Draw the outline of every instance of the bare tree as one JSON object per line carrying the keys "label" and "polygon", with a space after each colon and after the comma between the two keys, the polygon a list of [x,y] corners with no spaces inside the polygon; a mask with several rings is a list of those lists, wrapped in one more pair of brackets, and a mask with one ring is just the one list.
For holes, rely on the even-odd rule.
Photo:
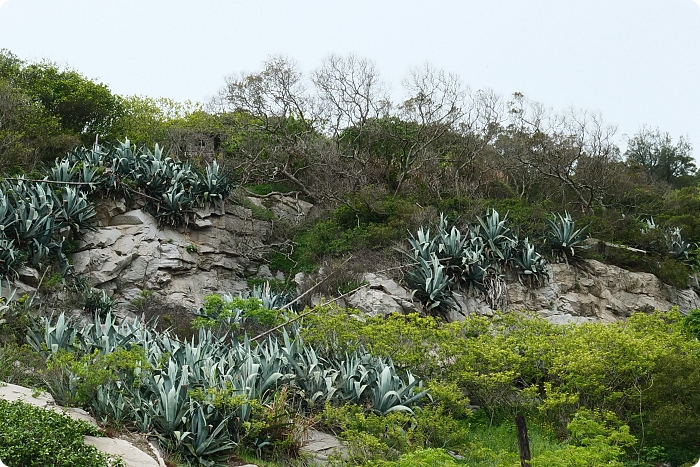
{"label": "bare tree", "polygon": [[[582,209],[587,212],[592,212],[594,205],[605,206],[607,194],[617,181],[621,170],[619,149],[612,141],[617,128],[604,124],[599,114],[571,109],[561,114],[557,114],[536,103],[529,102],[520,94],[516,94],[511,104],[511,121],[507,132],[512,142],[509,146],[510,156],[517,163],[510,165],[517,178],[517,170],[554,183],[562,192],[562,197],[566,198],[565,189],[574,195]],[[522,180],[521,187],[523,192],[527,189],[528,181]]]}
{"label": "bare tree", "polygon": [[316,86],[320,102],[323,106],[324,114],[329,132],[332,137],[339,138],[341,131],[349,127],[354,127],[360,130],[357,134],[362,134],[362,129],[370,120],[380,118],[387,115],[391,107],[388,95],[388,86],[381,80],[373,62],[367,59],[351,55],[344,57],[329,55],[323,62],[320,68],[313,73],[312,79]]}
{"label": "bare tree", "polygon": [[401,120],[414,125],[413,131],[394,131],[392,136],[400,141],[401,151],[397,156],[398,172],[395,188],[395,194],[399,191],[406,180],[415,172],[419,170],[427,163],[438,159],[444,155],[436,144],[443,136],[458,129],[467,113],[467,91],[457,76],[434,68],[427,63],[422,66],[412,69],[404,80],[403,84],[407,97],[400,106],[398,115]]}
{"label": "bare tree", "polygon": [[315,117],[313,103],[307,92],[305,81],[297,63],[287,57],[274,56],[263,63],[263,70],[257,73],[245,73],[227,78],[225,86],[211,104],[212,108],[220,112],[225,111],[238,113],[237,124],[251,131],[244,131],[238,148],[247,162],[247,171],[256,173],[260,176],[281,176],[298,187],[300,191],[312,199],[314,196],[300,178],[299,174],[307,168],[306,157],[308,142],[315,132]]}

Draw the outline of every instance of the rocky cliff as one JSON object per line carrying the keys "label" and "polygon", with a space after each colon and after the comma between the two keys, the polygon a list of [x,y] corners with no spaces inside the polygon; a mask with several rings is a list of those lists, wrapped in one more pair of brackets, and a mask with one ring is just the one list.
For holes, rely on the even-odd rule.
{"label": "rocky cliff", "polygon": [[[119,314],[134,312],[132,304],[147,291],[149,296],[181,311],[198,309],[207,294],[246,292],[249,278],[274,278],[262,257],[273,248],[269,241],[275,223],[294,224],[305,218],[312,208],[310,204],[294,198],[278,196],[264,199],[250,197],[246,201],[247,207],[227,201],[219,210],[198,211],[198,220],[188,229],[159,228],[154,217],[139,209],[128,210],[122,199],[101,205],[98,211],[101,227],[85,234],[72,255],[75,272],[86,278],[93,287],[105,290],[116,299]],[[613,321],[623,319],[636,311],[667,311],[676,305],[683,313],[700,306],[700,298],[693,288],[679,290],[663,283],[652,274],[633,272],[592,260],[585,260],[573,265],[558,263],[550,265],[549,280],[539,288],[523,286],[515,277],[507,278],[505,288],[497,306],[491,306],[483,294],[455,294],[462,313],[454,313],[453,320],[469,314],[491,315],[498,306],[505,311],[532,310],[554,322]],[[347,298],[345,304],[371,314],[418,311],[421,306],[412,302],[410,293],[390,278],[368,272],[363,279],[367,285]],[[31,292],[38,283],[38,273],[25,270],[18,285],[21,291]],[[253,214],[256,207],[265,209],[267,220]]]}

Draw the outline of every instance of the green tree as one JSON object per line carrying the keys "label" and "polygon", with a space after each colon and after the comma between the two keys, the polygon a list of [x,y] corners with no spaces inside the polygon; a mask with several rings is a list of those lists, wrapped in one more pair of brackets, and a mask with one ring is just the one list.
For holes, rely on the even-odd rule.
{"label": "green tree", "polygon": [[12,86],[22,92],[32,101],[42,106],[47,114],[57,119],[63,132],[78,139],[85,145],[91,145],[97,135],[111,140],[116,136],[111,133],[113,124],[122,111],[120,99],[110,91],[106,85],[89,79],[74,70],[61,68],[56,64],[50,62],[28,63],[18,58],[10,52],[4,49],[0,53],[0,77],[10,82]]}
{"label": "green tree", "polygon": [[628,140],[628,148],[625,154],[628,164],[642,166],[651,176],[668,183],[676,188],[694,185],[697,169],[692,154],[692,144],[682,135],[675,144],[669,133],[663,133],[657,128],[653,130],[645,127]]}
{"label": "green tree", "polygon": [[0,78],[0,172],[29,171],[33,170],[44,158],[54,154],[56,150],[63,150],[76,141],[61,134],[60,125],[56,118],[49,115],[41,105],[37,103],[6,79]]}

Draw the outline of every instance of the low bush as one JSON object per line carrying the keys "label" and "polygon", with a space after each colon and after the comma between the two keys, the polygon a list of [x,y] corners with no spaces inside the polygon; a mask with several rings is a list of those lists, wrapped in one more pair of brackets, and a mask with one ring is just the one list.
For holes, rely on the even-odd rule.
{"label": "low bush", "polygon": [[31,405],[20,401],[10,402],[0,399],[0,460],[12,466],[35,467],[44,467],[50,465],[56,467],[89,467],[124,466],[123,462],[112,459],[101,453],[93,446],[86,445],[83,440],[84,435],[99,436],[96,428],[87,422],[74,420],[65,415]]}

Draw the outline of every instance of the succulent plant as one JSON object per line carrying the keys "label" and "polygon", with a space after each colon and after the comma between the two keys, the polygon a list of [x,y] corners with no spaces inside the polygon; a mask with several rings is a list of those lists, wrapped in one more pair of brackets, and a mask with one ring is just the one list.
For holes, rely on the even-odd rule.
{"label": "succulent plant", "polygon": [[511,231],[507,224],[507,214],[501,219],[499,213],[493,209],[486,213],[485,217],[481,218],[477,218],[478,224],[474,230],[474,235],[482,238],[484,243],[484,255],[489,260],[506,260],[507,249],[512,245],[512,240],[509,236]]}
{"label": "succulent plant", "polygon": [[13,280],[18,277],[17,269],[21,264],[21,258],[20,251],[14,247],[14,241],[0,238],[0,279],[6,279]]}
{"label": "succulent plant", "polygon": [[540,285],[543,278],[548,278],[546,260],[540,254],[536,252],[534,245],[530,245],[528,237],[523,241],[523,246],[520,255],[514,258],[513,262],[517,265],[519,278],[522,284],[523,278],[531,286],[535,284]]}
{"label": "succulent plant", "polygon": [[1,283],[0,285],[0,325],[4,324],[6,321],[5,317],[10,309],[10,302],[14,297],[16,293],[16,289],[13,289],[6,297],[3,293]]}
{"label": "succulent plant", "polygon": [[441,265],[436,255],[432,254],[429,262],[421,257],[417,257],[418,265],[410,269],[405,275],[404,279],[412,291],[412,295],[420,300],[428,314],[435,314],[445,318],[449,317],[450,310],[458,308],[450,289],[452,281],[448,276],[443,265]]}
{"label": "succulent plant", "polygon": [[273,291],[269,281],[265,281],[265,283],[261,285],[254,285],[249,296],[261,300],[262,307],[271,310],[280,310],[293,300],[293,296],[287,293],[277,293]]}
{"label": "succulent plant", "polygon": [[676,227],[674,229],[666,232],[664,236],[669,255],[673,259],[687,263],[692,263],[691,255],[692,251],[697,248],[697,244],[688,241],[683,239],[680,228]]}
{"label": "succulent plant", "polygon": [[76,181],[78,170],[78,163],[71,163],[70,156],[60,161],[56,160],[55,165],[51,170],[52,180],[59,182],[72,182]]}
{"label": "succulent plant", "polygon": [[61,190],[61,203],[57,211],[55,228],[60,229],[64,227],[69,227],[76,233],[93,228],[91,221],[95,218],[96,214],[95,208],[87,199],[86,195],[70,187],[63,187]]}
{"label": "succulent plant", "polygon": [[406,374],[408,382],[404,382],[398,375],[391,360],[388,364],[380,363],[377,369],[376,381],[371,391],[371,398],[372,410],[377,413],[383,415],[396,411],[408,412],[412,413],[411,406],[428,394],[427,389],[416,393],[414,389],[422,387],[420,381],[416,380],[410,372]]}
{"label": "succulent plant", "polygon": [[69,320],[66,320],[64,313],[60,314],[55,323],[52,323],[52,317],[41,317],[41,319],[29,332],[27,336],[27,342],[37,351],[44,353],[48,352],[54,354],[61,350],[73,350],[77,344],[77,330]]}
{"label": "succulent plant", "polygon": [[565,211],[565,217],[558,213],[554,214],[555,220],[546,219],[549,226],[550,230],[547,240],[551,245],[552,249],[559,254],[564,256],[567,260],[574,257],[578,253],[588,248],[584,243],[589,226],[586,226],[580,229],[576,229],[574,221],[569,213]]}

